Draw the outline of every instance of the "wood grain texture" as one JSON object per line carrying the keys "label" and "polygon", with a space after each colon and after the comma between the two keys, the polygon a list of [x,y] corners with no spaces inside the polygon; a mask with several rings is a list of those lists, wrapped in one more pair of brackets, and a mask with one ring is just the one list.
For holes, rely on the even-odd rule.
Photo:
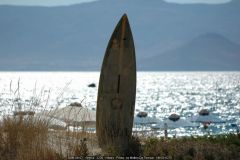
{"label": "wood grain texture", "polygon": [[127,149],[129,140],[131,138],[133,123],[135,105],[136,87],[136,65],[135,50],[134,45],[133,38],[127,16],[124,14],[117,25],[112,35],[108,44],[102,66],[100,78],[98,91],[97,108],[96,127],[96,131],[98,138],[99,144],[101,148],[112,146],[120,148],[122,150]]}

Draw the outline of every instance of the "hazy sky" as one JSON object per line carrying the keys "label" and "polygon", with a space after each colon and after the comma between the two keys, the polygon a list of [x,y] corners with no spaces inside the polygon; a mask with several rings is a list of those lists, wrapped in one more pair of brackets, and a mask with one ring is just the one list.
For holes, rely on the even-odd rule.
{"label": "hazy sky", "polygon": [[[18,5],[33,5],[50,6],[67,5],[75,4],[79,3],[95,1],[97,0],[0,0],[0,6],[1,4]],[[222,3],[230,2],[232,0],[164,0],[168,2],[186,3],[209,3],[213,4]]]}
{"label": "hazy sky", "polygon": [[216,4],[229,2],[232,0],[164,0],[168,2],[184,3],[205,3]]}
{"label": "hazy sky", "polygon": [[40,6],[38,5],[43,6],[52,6],[65,5],[69,5],[81,3],[88,2],[97,1],[95,0],[0,0],[0,6],[1,4],[16,5],[35,5]]}

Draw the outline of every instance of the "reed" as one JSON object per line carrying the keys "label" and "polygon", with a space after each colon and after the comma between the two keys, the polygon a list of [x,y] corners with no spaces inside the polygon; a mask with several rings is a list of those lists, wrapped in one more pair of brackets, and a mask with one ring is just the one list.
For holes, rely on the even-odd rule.
{"label": "reed", "polygon": [[52,159],[61,159],[61,157],[58,153],[48,146],[48,128],[46,125],[46,123],[42,123],[42,121],[35,121],[31,118],[26,119],[22,117],[4,117],[2,121],[1,122],[0,131],[0,135],[1,139],[0,144],[1,148],[0,159],[14,159],[19,160],[30,159],[28,160],[35,159],[49,159],[49,157],[52,157]]}
{"label": "reed", "polygon": [[[5,115],[0,121],[0,160],[59,160],[66,159],[69,157],[80,156],[84,157],[94,155],[102,156],[106,155],[113,156],[118,156],[122,154],[118,148],[110,147],[103,151],[98,146],[98,141],[95,133],[89,133],[84,130],[78,131],[76,125],[73,130],[67,129],[62,130],[50,129],[49,122],[51,120],[46,120],[36,117],[34,109],[43,106],[43,102],[47,107],[47,102],[41,98],[41,93],[40,96],[35,96],[33,102],[28,104],[32,107],[26,107],[32,109],[30,112],[22,111],[15,112],[11,115]],[[236,160],[240,158],[240,133],[237,134],[232,134],[211,136],[195,137],[170,138],[168,139],[143,136],[139,137],[131,137],[128,148],[125,152],[127,156],[159,156],[166,159],[185,160],[191,159],[194,160],[212,160],[216,159],[223,160],[227,159]],[[22,105],[13,101],[17,98],[15,96],[12,100],[13,105]],[[21,94],[17,90],[17,97],[21,99]]]}
{"label": "reed", "polygon": [[[20,84],[20,79],[17,85],[17,89],[13,89],[11,81],[10,86],[10,96],[12,97],[9,101],[8,106],[11,106],[12,114],[4,115],[0,120],[0,160],[27,160],[51,160],[56,160],[67,159],[68,157],[81,156],[93,155],[94,153],[99,152],[96,146],[97,142],[95,134],[89,133],[85,131],[78,131],[75,126],[73,130],[65,129],[60,128],[51,129],[50,124],[51,118],[47,119],[43,119],[40,115],[35,115],[40,107],[42,111],[48,112],[46,108],[50,108],[49,104],[50,90],[47,94],[42,87],[40,93],[36,92],[36,85],[33,91],[33,95],[29,99],[28,103],[23,104],[21,99]],[[59,103],[63,97],[63,93],[60,93],[56,100],[56,107],[58,107]],[[86,128],[85,125],[81,127]],[[66,90],[66,86],[63,91]]]}
{"label": "reed", "polygon": [[17,160],[34,159],[54,159],[52,160],[67,159],[68,157],[81,156],[93,155],[97,152],[97,139],[94,133],[89,133],[85,131],[57,130],[49,129],[49,124],[47,121],[39,119],[35,119],[33,115],[29,116],[16,115],[14,116],[5,116],[0,122],[0,159],[6,159],[10,160],[13,159]]}

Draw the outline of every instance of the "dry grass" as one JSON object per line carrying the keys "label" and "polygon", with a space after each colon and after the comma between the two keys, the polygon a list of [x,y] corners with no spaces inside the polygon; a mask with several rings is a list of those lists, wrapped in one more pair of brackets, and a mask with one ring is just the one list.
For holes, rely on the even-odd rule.
{"label": "dry grass", "polygon": [[[22,114],[16,114],[12,116],[5,116],[0,122],[0,160],[60,160],[75,156],[102,155],[117,156],[120,152],[116,148],[110,147],[104,153],[99,149],[96,134],[83,131],[57,130],[50,130],[48,121],[38,119],[34,119],[34,114],[25,114],[28,112],[18,112]],[[238,160],[240,156],[240,134],[235,135],[231,134],[229,135],[225,135],[205,137],[195,137],[171,139],[166,140],[164,139],[141,137],[132,137],[129,143],[129,147],[126,152],[126,156],[158,156],[165,158],[179,160]],[[47,102],[39,100],[42,96],[34,97],[34,101],[27,108],[39,107],[43,103],[47,104]],[[18,93],[16,98],[20,98],[19,92],[13,92]],[[13,105],[19,105],[19,103],[13,103]],[[13,99],[14,102],[15,97]]]}
{"label": "dry grass", "polygon": [[16,116],[18,117],[5,117],[0,123],[0,140],[1,138],[0,144],[1,148],[0,153],[0,159],[10,159],[23,160],[30,159],[28,160],[41,159],[61,159],[61,156],[56,152],[48,146],[48,129],[46,125],[46,123],[42,123],[42,121],[34,121],[30,116],[26,119],[22,117]]}
{"label": "dry grass", "polygon": [[222,135],[206,137],[193,137],[173,139],[163,140],[165,139],[149,138],[144,140],[145,145],[143,146],[144,150],[144,156],[160,156],[167,157],[172,159],[181,160],[189,159],[198,160],[238,160],[240,156],[240,135],[228,134],[230,135]]}
{"label": "dry grass", "polygon": [[56,160],[67,159],[67,157],[82,156],[92,155],[96,154],[97,144],[97,140],[94,134],[81,131],[54,130],[50,130],[46,122],[42,121],[33,120],[33,117],[26,118],[17,116],[12,117],[8,116],[3,119],[0,123],[0,160],[12,160],[10,159],[19,160]]}
{"label": "dry grass", "polygon": [[[20,79],[18,82],[17,89],[12,89],[12,83],[10,83],[10,94],[12,98],[9,102],[9,106],[11,106],[12,110],[12,115],[5,115],[0,121],[0,160],[56,160],[67,159],[68,157],[93,155],[95,152],[99,152],[97,146],[95,134],[91,134],[83,131],[57,130],[50,129],[49,123],[52,119],[42,119],[38,116],[35,115],[34,109],[42,109],[49,108],[48,103],[50,95],[44,93],[44,88],[37,94],[35,85],[34,93],[30,99],[29,103],[21,104]],[[61,101],[61,97],[64,97],[62,92],[57,99],[56,106],[59,105],[58,101]]]}
{"label": "dry grass", "polygon": [[[91,152],[97,145],[97,139],[94,133],[81,132],[64,130],[49,130],[46,122],[33,120],[32,115],[26,118],[19,116],[14,116],[10,117],[5,117],[0,123],[0,160],[51,160],[59,160],[66,159],[69,157],[95,155],[103,155],[118,156],[118,151],[113,148],[109,148],[108,152],[104,153],[100,152],[96,153]],[[178,160],[229,160],[227,159],[236,160],[240,157],[240,135],[228,134],[230,135],[224,135],[205,137],[194,137],[171,139],[166,140],[162,138],[152,138],[140,137],[142,138],[132,137],[130,143],[130,147],[126,156],[158,156]]]}

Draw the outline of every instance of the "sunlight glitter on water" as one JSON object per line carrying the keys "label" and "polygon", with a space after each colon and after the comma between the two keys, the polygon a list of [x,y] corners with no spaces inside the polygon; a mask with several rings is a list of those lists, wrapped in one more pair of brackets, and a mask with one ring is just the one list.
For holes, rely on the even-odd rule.
{"label": "sunlight glitter on water", "polygon": [[[187,118],[198,113],[199,109],[207,108],[212,113],[227,121],[227,123],[219,126],[215,125],[211,126],[210,130],[215,133],[224,133],[235,129],[228,126],[232,123],[239,121],[240,109],[240,72],[137,72],[137,89],[135,113],[139,111],[145,111],[151,116],[155,116],[161,119],[165,119],[172,113],[178,113],[183,117]],[[100,72],[0,72],[0,115],[4,115],[19,107],[19,105],[13,105],[13,99],[17,102],[21,102],[21,108],[24,109],[28,106],[27,104],[32,100],[37,97],[41,99],[37,108],[32,106],[34,110],[39,111],[46,109],[50,109],[59,106],[63,107],[72,102],[78,101],[83,103],[83,105],[91,109],[96,109],[97,90]],[[199,129],[177,130],[179,135],[186,134],[201,134],[206,131]],[[91,83],[95,83],[97,86],[94,88],[87,87]],[[18,90],[18,80],[19,82],[19,93]]]}

